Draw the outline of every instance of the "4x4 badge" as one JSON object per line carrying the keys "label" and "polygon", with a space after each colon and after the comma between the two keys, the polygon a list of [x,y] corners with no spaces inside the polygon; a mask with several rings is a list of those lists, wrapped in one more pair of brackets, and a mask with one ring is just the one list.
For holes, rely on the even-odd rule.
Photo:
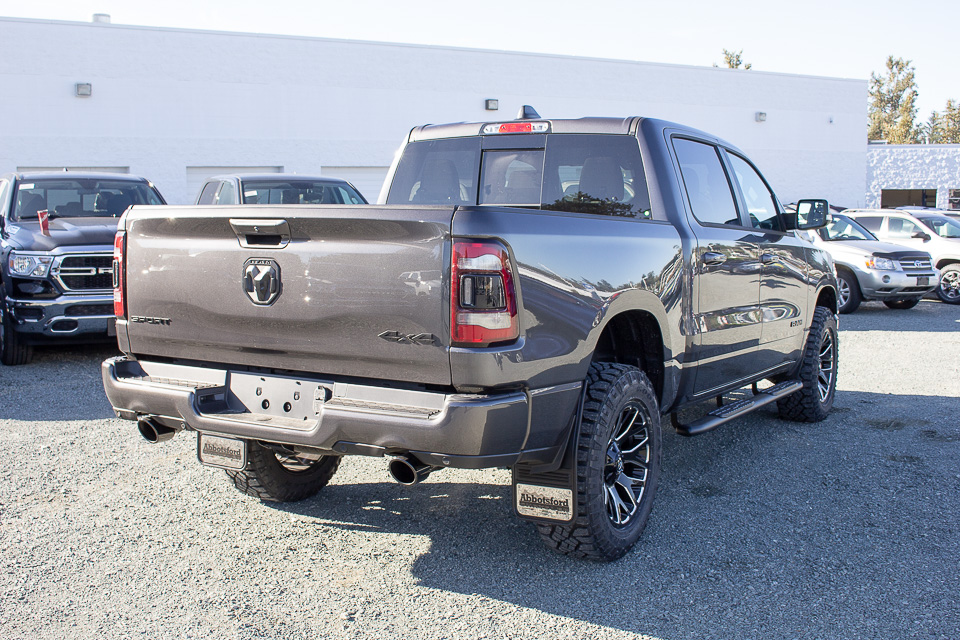
{"label": "4x4 badge", "polygon": [[279,265],[273,259],[257,258],[250,258],[243,264],[242,281],[243,290],[254,304],[266,306],[272,304],[279,296],[282,291],[281,274]]}

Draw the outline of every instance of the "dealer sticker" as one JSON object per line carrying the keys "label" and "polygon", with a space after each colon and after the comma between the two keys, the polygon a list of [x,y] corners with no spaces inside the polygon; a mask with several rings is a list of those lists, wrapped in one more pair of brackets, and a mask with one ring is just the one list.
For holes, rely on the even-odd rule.
{"label": "dealer sticker", "polygon": [[573,493],[571,489],[538,486],[518,483],[515,492],[517,504],[516,506],[518,514],[522,516],[540,518],[568,522],[573,519]]}

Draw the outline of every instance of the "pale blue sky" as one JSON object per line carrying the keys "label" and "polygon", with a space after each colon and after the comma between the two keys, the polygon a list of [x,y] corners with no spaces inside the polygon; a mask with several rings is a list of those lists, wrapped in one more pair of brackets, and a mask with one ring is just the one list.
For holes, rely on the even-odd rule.
{"label": "pale blue sky", "polygon": [[942,111],[948,97],[960,101],[960,51],[955,30],[960,21],[960,3],[956,0],[877,0],[850,2],[843,0],[808,0],[781,2],[767,0],[655,2],[644,0],[558,0],[548,1],[486,0],[481,2],[446,0],[298,0],[29,0],[0,0],[0,16],[89,22],[94,13],[109,13],[114,24],[123,24],[397,42],[547,53],[704,66],[722,63],[722,49],[740,50],[755,70],[868,80],[872,72],[882,72],[888,54],[913,61],[919,92],[919,121],[926,121],[932,110]]}

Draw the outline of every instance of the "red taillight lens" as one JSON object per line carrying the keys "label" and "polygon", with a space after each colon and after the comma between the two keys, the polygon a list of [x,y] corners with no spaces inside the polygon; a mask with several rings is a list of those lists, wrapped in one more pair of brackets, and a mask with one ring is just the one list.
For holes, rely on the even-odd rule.
{"label": "red taillight lens", "polygon": [[113,277],[114,305],[114,312],[116,317],[121,318],[126,318],[125,294],[124,258],[125,242],[125,231],[118,231],[115,236],[112,267]]}
{"label": "red taillight lens", "polygon": [[504,246],[496,242],[455,241],[453,246],[451,308],[451,341],[453,346],[488,346],[493,343],[514,341],[519,337],[519,329],[515,286],[508,252]]}

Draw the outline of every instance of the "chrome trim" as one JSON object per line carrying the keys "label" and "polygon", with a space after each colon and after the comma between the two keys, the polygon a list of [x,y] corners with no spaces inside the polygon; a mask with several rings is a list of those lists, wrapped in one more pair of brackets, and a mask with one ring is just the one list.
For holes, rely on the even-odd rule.
{"label": "chrome trim", "polygon": [[[66,293],[112,292],[112,287],[96,288],[75,288],[68,286],[62,277],[74,277],[78,276],[93,277],[100,275],[111,275],[112,281],[113,266],[112,268],[113,254],[104,252],[77,252],[64,254],[56,257],[50,269],[50,276],[62,289]],[[103,258],[110,262],[110,267],[63,267],[63,262],[72,258]]]}

